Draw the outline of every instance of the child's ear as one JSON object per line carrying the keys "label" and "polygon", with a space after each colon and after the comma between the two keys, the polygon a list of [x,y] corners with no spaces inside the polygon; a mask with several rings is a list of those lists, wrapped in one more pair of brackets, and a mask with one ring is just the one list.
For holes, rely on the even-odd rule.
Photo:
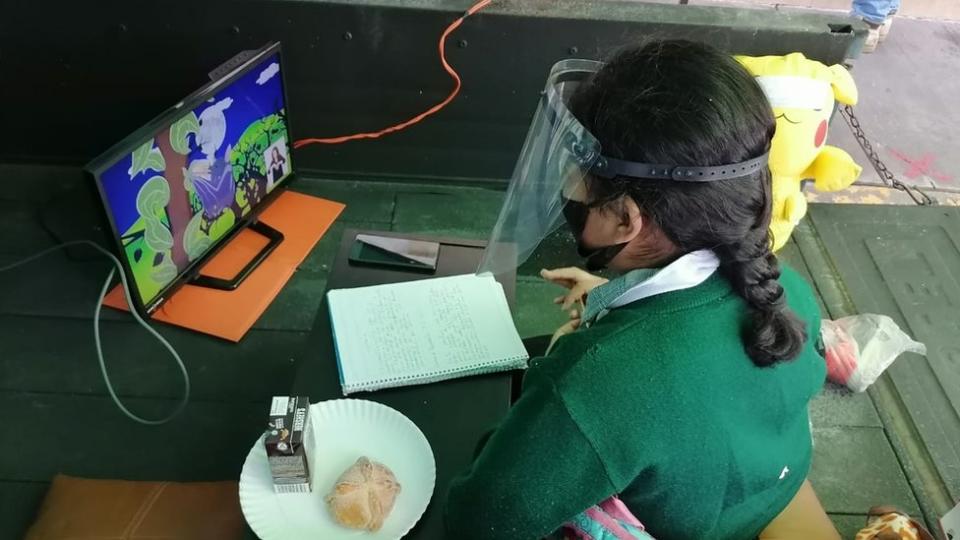
{"label": "child's ear", "polygon": [[633,199],[629,196],[625,196],[619,201],[620,209],[620,222],[617,228],[618,243],[629,241],[639,235],[643,228],[645,222],[645,218],[642,211]]}

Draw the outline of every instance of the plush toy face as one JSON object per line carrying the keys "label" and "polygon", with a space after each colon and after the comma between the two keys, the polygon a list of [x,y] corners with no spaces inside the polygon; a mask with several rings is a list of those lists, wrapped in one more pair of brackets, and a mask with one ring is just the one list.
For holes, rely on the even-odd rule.
{"label": "plush toy face", "polygon": [[759,57],[737,56],[737,60],[754,76],[770,102],[777,120],[777,130],[771,150],[770,167],[774,175],[799,180],[826,144],[828,124],[836,102],[853,105],[857,103],[857,91],[855,83],[847,70],[841,65],[826,66],[819,62],[807,59],[800,52],[782,56]]}
{"label": "plush toy face", "polygon": [[815,159],[826,142],[829,122],[835,103],[832,90],[828,83],[804,77],[784,76],[758,77],[758,81],[770,98],[777,124],[777,129],[770,157],[770,168],[774,174],[789,177],[800,177]]}
{"label": "plush toy face", "polygon": [[776,135],[779,142],[771,147],[770,166],[774,174],[789,176],[800,176],[813,161],[827,140],[828,124],[833,108],[833,99],[829,103],[818,109],[779,108],[774,110],[777,123]]}

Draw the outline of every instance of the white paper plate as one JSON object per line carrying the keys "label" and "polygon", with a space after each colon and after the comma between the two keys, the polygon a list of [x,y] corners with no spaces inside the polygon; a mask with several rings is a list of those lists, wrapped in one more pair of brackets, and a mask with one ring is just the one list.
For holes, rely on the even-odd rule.
{"label": "white paper plate", "polygon": [[[349,539],[391,540],[401,538],[415,525],[426,509],[434,490],[436,470],[434,456],[426,438],[415,424],[396,410],[375,402],[352,399],[343,399],[322,402],[311,405],[309,416],[312,421],[316,445],[312,457],[313,492],[304,494],[276,494],[273,490],[269,467],[261,438],[255,442],[245,461],[239,483],[239,497],[243,513],[252,530],[263,540],[318,539],[328,540]],[[334,522],[323,499],[329,493],[340,474],[361,456],[366,456],[391,468],[401,486],[395,505],[381,529],[374,533],[344,528]]]}

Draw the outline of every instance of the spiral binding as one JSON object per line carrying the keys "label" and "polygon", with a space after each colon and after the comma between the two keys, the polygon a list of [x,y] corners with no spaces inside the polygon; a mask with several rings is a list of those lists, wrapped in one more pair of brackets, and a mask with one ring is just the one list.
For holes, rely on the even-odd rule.
{"label": "spiral binding", "polygon": [[468,376],[488,374],[526,367],[527,356],[516,356],[502,359],[426,373],[421,375],[384,378],[350,385],[344,382],[343,387],[344,394],[365,391],[373,391],[381,389],[404,385],[408,383],[427,384],[446,380],[460,376]]}

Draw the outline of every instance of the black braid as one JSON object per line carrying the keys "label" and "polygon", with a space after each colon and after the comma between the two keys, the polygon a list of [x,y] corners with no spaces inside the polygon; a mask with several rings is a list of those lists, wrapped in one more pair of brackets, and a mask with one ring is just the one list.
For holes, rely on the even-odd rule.
{"label": "black braid", "polygon": [[769,237],[765,235],[760,241],[748,240],[714,248],[721,261],[720,271],[730,282],[735,290],[747,303],[751,311],[752,325],[744,330],[744,340],[746,351],[757,366],[764,367],[770,366],[783,359],[792,359],[799,355],[806,340],[804,325],[786,305],[785,291],[779,282],[780,270],[777,258],[770,250]]}
{"label": "black braid", "polygon": [[[570,106],[574,114],[600,142],[606,156],[636,161],[680,165],[712,166],[738,163],[767,152],[776,127],[770,106],[753,77],[730,56],[708,46],[686,41],[664,41],[624,50],[572,95]],[[712,249],[721,260],[720,272],[744,300],[751,315],[743,330],[744,349],[757,366],[766,367],[798,356],[806,340],[804,324],[787,306],[777,258],[771,251],[769,227],[772,201],[770,171],[765,168],[749,178],[699,183],[639,180],[631,178],[591,179],[588,185],[593,200],[617,201],[629,195],[647,217],[684,253],[700,249]]]}

